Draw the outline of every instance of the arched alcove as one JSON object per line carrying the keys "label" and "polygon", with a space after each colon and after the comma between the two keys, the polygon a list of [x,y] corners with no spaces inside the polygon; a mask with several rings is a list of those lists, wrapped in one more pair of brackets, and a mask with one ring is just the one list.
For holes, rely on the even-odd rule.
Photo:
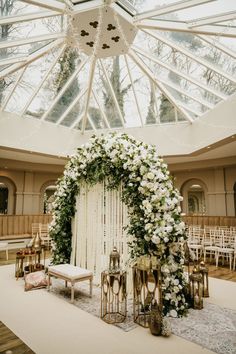
{"label": "arched alcove", "polygon": [[14,214],[15,212],[15,201],[16,191],[16,187],[14,183],[10,178],[2,176],[0,176],[0,214]]}
{"label": "arched alcove", "polygon": [[41,186],[40,191],[40,208],[39,206],[40,213],[45,214],[50,213],[51,211],[52,203],[54,200],[54,195],[56,188],[56,182],[55,180],[51,180],[46,182]]}
{"label": "arched alcove", "polygon": [[193,178],[184,182],[181,188],[181,193],[183,197],[183,203],[182,208],[184,213],[189,214],[196,215],[200,214],[201,215],[207,215],[208,213],[208,205],[207,190],[208,190],[206,185],[202,180]]}

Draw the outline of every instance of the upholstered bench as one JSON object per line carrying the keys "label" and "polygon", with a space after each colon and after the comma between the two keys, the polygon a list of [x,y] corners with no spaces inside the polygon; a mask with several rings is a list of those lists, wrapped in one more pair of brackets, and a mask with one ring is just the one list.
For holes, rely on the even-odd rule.
{"label": "upholstered bench", "polygon": [[71,284],[71,303],[75,302],[74,301],[74,284],[81,281],[89,280],[90,282],[90,296],[92,296],[92,288],[93,274],[91,271],[75,266],[68,264],[59,264],[61,265],[49,266],[48,269],[48,289],[50,292],[50,277],[52,276],[65,280],[65,286],[67,287],[68,280]]}

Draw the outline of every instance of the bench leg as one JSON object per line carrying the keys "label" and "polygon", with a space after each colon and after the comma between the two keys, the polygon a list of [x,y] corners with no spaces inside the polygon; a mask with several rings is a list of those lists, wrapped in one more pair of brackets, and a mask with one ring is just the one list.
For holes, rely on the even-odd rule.
{"label": "bench leg", "polygon": [[74,303],[74,284],[75,283],[71,282],[71,303]]}
{"label": "bench leg", "polygon": [[93,278],[90,278],[90,297],[92,297],[92,286]]}
{"label": "bench leg", "polygon": [[48,274],[48,281],[47,290],[50,291],[50,274]]}
{"label": "bench leg", "polygon": [[65,282],[65,287],[67,288],[68,283],[66,279]]}
{"label": "bench leg", "polygon": [[8,249],[6,249],[6,260],[8,261],[9,260]]}

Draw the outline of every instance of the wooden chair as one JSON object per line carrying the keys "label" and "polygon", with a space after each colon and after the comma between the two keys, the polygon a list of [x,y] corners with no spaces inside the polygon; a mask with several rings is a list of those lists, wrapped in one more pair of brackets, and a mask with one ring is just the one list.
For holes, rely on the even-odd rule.
{"label": "wooden chair", "polygon": [[49,235],[49,224],[41,224],[40,231],[40,235],[39,233],[42,242],[46,247],[48,249],[52,248],[51,247],[51,239]]}
{"label": "wooden chair", "polygon": [[204,262],[206,262],[206,257],[208,253],[210,257],[210,263],[212,259],[212,257],[213,255],[216,261],[216,257],[219,246],[220,247],[222,240],[222,231],[216,230],[212,229],[214,230],[210,230],[209,238],[207,239],[205,238],[204,244],[203,246]]}
{"label": "wooden chair", "polygon": [[232,261],[233,263],[233,267],[235,267],[235,236],[230,233],[232,232],[228,231],[224,231],[222,235],[222,240],[221,244],[218,248],[216,254],[216,267],[218,267],[219,258],[222,257],[222,264],[224,264],[224,260],[226,259],[229,261],[230,271],[232,268]]}
{"label": "wooden chair", "polygon": [[188,245],[190,249],[194,252],[196,256],[196,260],[197,260],[201,257],[203,250],[203,248],[201,234],[200,230],[196,231],[190,231],[188,238]]}

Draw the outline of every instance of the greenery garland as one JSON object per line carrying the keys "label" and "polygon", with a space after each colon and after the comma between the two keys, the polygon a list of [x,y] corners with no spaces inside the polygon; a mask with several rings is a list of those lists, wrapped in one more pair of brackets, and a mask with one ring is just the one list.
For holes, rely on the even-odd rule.
{"label": "greenery garland", "polygon": [[161,263],[164,314],[175,317],[183,315],[186,311],[187,305],[184,295],[184,288],[186,284],[183,269],[184,259],[181,244],[185,239],[185,226],[180,217],[181,210],[179,204],[182,198],[174,187],[167,166],[157,154],[155,146],[148,145],[125,134],[111,133],[106,136],[93,136],[88,143],[77,149],[77,153],[72,156],[65,169],[63,177],[58,182],[55,201],[53,205],[53,219],[50,229],[50,235],[54,241],[53,264],[66,263],[70,261],[72,233],[71,228],[71,220],[75,214],[75,199],[80,190],[80,186],[83,181],[92,186],[106,179],[109,188],[117,188],[122,180],[123,186],[123,201],[128,206],[128,210],[130,223],[127,227],[127,231],[133,240],[130,244],[130,254],[132,259],[145,255],[157,256]]}

